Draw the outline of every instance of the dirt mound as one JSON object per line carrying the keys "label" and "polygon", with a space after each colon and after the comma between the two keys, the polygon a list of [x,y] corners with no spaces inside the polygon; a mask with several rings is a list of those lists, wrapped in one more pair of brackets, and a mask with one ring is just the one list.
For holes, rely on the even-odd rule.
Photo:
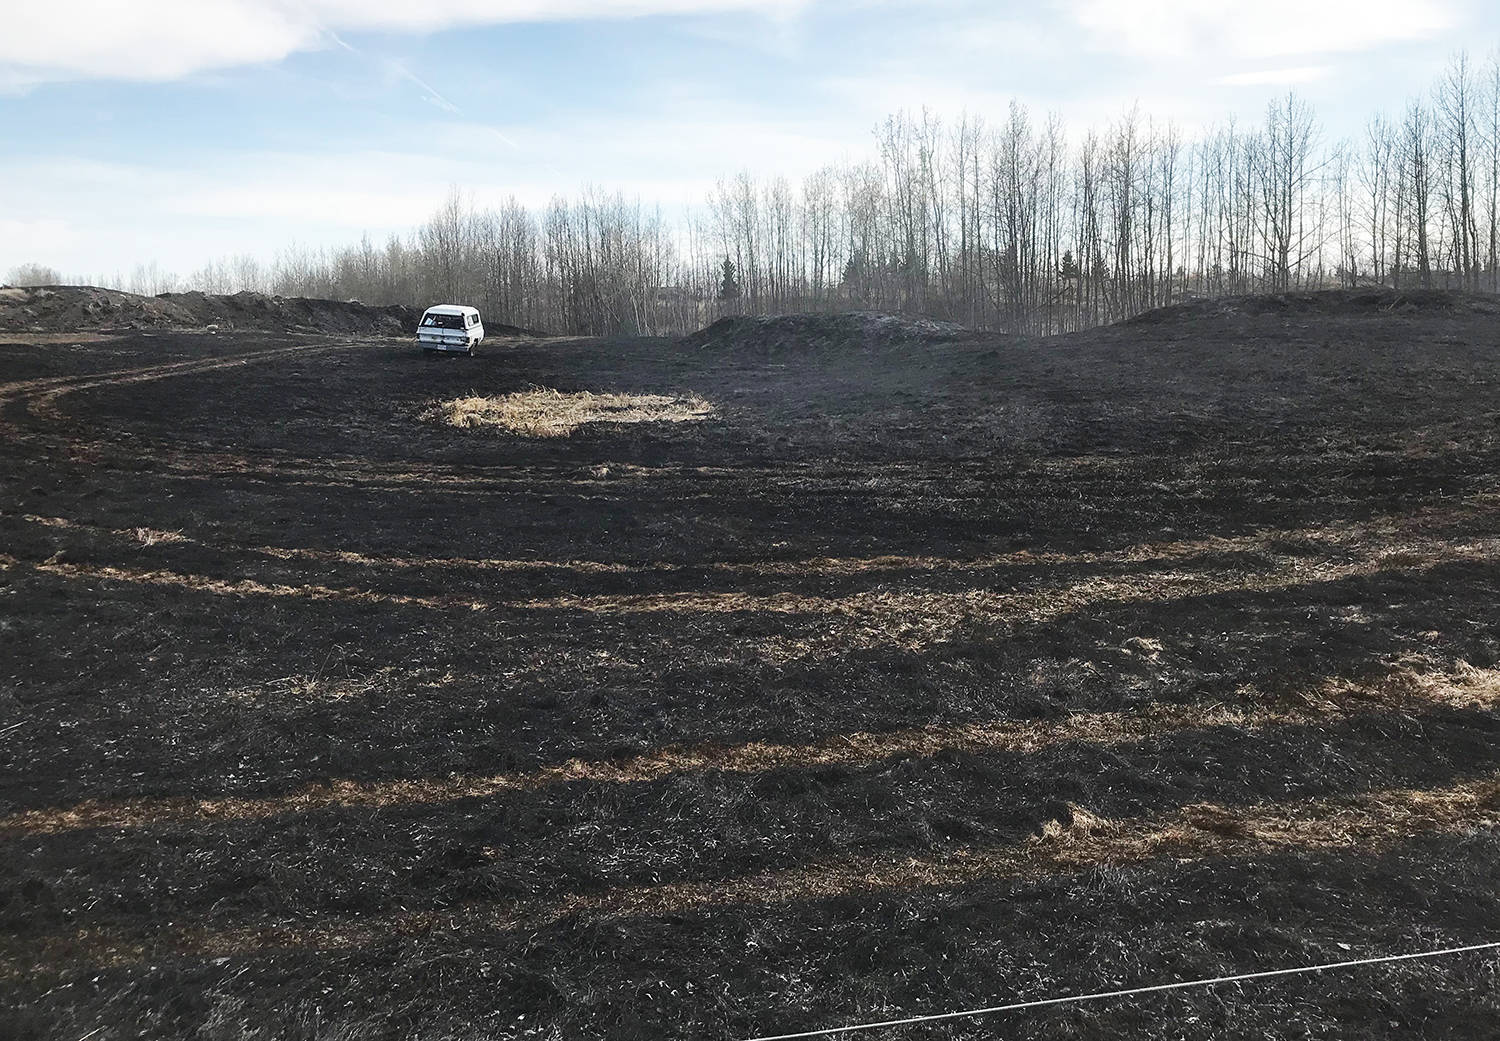
{"label": "dirt mound", "polygon": [[183,308],[156,298],[91,287],[46,287],[0,288],[0,330],[62,332],[106,328],[182,328],[205,323],[194,321],[193,316]]}
{"label": "dirt mound", "polygon": [[1145,312],[1122,321],[1121,325],[1149,325],[1238,316],[1316,315],[1339,316],[1422,313],[1437,315],[1500,314],[1500,298],[1456,290],[1437,289],[1396,291],[1388,288],[1366,288],[1293,292],[1190,300]]}
{"label": "dirt mound", "polygon": [[222,330],[309,331],[343,334],[397,334],[413,332],[421,312],[401,305],[374,307],[354,302],[279,297],[250,292],[222,296],[195,292],[164,294],[152,297],[93,287],[51,286],[20,288],[0,288],[0,330],[59,332],[106,329],[191,329],[216,326]]}
{"label": "dirt mound", "polygon": [[420,310],[401,305],[371,306],[357,302],[274,296],[251,292],[222,295],[188,292],[162,295],[153,299],[187,310],[201,325],[216,324],[223,328],[271,330],[313,330],[332,333],[414,333],[420,316]]}
{"label": "dirt mound", "polygon": [[926,317],[868,311],[801,314],[773,316],[727,316],[686,337],[683,341],[692,347],[732,350],[756,350],[766,353],[800,353],[860,349],[887,349],[968,339],[976,334],[962,325]]}

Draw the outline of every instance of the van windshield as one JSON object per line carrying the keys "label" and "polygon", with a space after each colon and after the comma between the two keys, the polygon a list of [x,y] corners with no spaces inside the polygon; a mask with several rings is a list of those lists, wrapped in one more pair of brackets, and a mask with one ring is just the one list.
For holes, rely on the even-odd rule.
{"label": "van windshield", "polygon": [[463,315],[437,314],[426,314],[421,324],[425,327],[448,329],[465,329]]}

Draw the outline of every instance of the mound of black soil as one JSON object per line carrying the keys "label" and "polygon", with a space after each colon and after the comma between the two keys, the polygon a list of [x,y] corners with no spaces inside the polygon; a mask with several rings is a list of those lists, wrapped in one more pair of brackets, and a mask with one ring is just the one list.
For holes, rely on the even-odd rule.
{"label": "mound of black soil", "polygon": [[1372,288],[1291,292],[1192,300],[1148,311],[1124,320],[1124,325],[1154,325],[1223,317],[1293,315],[1351,316],[1386,313],[1406,314],[1418,312],[1437,315],[1500,314],[1500,298],[1457,290],[1435,289],[1394,290],[1383,288]]}
{"label": "mound of black soil", "polygon": [[199,329],[213,325],[224,331],[245,330],[278,332],[307,331],[340,334],[398,334],[414,332],[420,311],[400,305],[374,307],[355,302],[282,297],[250,292],[222,296],[195,292],[161,294],[153,297],[93,287],[51,286],[20,288],[0,288],[0,330],[54,332],[121,329]]}
{"label": "mound of black soil", "polygon": [[18,331],[67,332],[108,328],[185,328],[203,324],[182,307],[151,297],[92,287],[53,286],[48,287],[0,288],[0,330]]}
{"label": "mound of black soil", "polygon": [[697,348],[733,351],[754,351],[771,354],[902,348],[963,340],[977,335],[972,330],[954,323],[925,317],[869,311],[799,314],[772,316],[727,316],[684,338],[686,344]]}
{"label": "mound of black soil", "polygon": [[357,302],[274,296],[251,292],[222,295],[188,292],[163,294],[153,299],[182,308],[203,325],[215,324],[222,328],[268,330],[312,330],[331,333],[414,333],[420,316],[420,310],[401,305],[371,306]]}

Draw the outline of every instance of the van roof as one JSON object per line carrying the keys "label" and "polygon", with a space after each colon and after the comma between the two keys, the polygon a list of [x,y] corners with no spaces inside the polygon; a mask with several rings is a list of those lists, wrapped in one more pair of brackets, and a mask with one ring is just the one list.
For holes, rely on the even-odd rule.
{"label": "van roof", "polygon": [[428,307],[424,313],[462,314],[473,313],[478,314],[477,308],[465,305],[447,304],[441,304]]}

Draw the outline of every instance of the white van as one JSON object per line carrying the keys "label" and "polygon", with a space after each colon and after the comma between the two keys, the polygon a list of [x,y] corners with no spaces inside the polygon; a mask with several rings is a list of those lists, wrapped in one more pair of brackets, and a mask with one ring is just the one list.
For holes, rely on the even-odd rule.
{"label": "white van", "polygon": [[460,351],[470,356],[484,337],[484,331],[478,310],[473,307],[449,304],[440,304],[427,309],[420,320],[417,335],[419,345],[426,351]]}

